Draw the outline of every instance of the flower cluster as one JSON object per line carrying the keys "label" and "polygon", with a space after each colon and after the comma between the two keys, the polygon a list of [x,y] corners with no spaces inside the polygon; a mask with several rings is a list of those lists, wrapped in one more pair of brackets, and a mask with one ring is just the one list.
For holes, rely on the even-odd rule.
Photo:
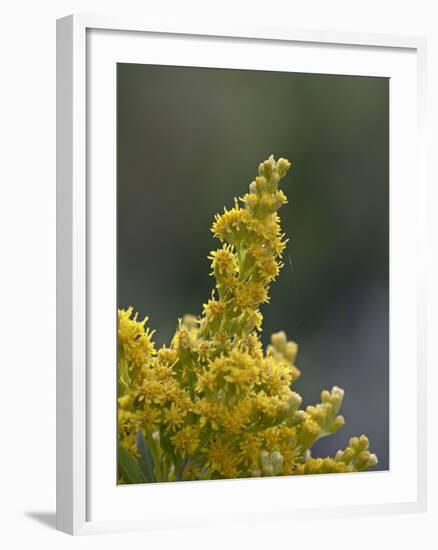
{"label": "flower cluster", "polygon": [[357,471],[369,469],[377,463],[377,457],[368,451],[368,439],[364,436],[351,439],[348,447],[333,458],[311,458],[311,448],[318,439],[334,433],[345,423],[339,412],[344,392],[338,387],[321,393],[321,403],[301,410],[302,398],[292,387],[300,372],[295,363],[298,347],[283,331],[272,335],[270,345],[264,351],[258,335],[263,319],[260,307],[269,300],[269,288],[282,266],[282,254],[287,242],[281,230],[278,209],[288,201],[279,184],[291,166],[286,159],[274,160],[273,156],[259,165],[258,175],[249,187],[249,192],[235,202],[234,207],[216,216],[212,228],[213,235],[220,240],[221,246],[209,255],[215,287],[200,316],[186,315],[179,323],[170,345],[156,350],[152,340],[153,332],[146,328],[147,318],[140,322],[131,309],[118,311],[118,396],[119,474],[121,483],[291,475]]}

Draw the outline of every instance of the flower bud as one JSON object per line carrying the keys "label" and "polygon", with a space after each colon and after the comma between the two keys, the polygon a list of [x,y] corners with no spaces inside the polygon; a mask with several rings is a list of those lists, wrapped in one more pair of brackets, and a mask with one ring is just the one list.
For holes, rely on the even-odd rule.
{"label": "flower bud", "polygon": [[185,314],[182,319],[182,323],[186,328],[190,329],[197,328],[199,322],[196,316],[195,316],[191,314]]}
{"label": "flower bud", "polygon": [[339,430],[345,424],[345,420],[343,416],[341,415],[340,415],[335,418],[332,431],[335,432]]}
{"label": "flower bud", "polygon": [[131,403],[131,396],[129,395],[125,395],[121,397],[118,399],[120,408],[124,409],[129,407]]}
{"label": "flower bud", "polygon": [[344,452],[342,450],[338,450],[336,453],[335,457],[335,461],[340,462],[342,462],[344,458]]}
{"label": "flower bud", "polygon": [[271,338],[271,342],[275,349],[282,352],[286,350],[287,340],[286,333],[283,331],[282,331],[272,334]]}
{"label": "flower bud", "polygon": [[255,210],[258,205],[259,201],[259,197],[258,195],[254,193],[250,193],[245,196],[245,204],[246,204],[252,213]]}
{"label": "flower bud", "polygon": [[268,451],[264,449],[261,449],[259,453],[259,459],[262,466],[265,464],[269,464],[270,462],[270,456]]}
{"label": "flower bud", "polygon": [[370,468],[378,464],[378,459],[376,455],[377,454],[372,453],[369,455],[368,464],[368,468]]}
{"label": "flower bud", "polygon": [[294,363],[296,356],[298,352],[298,344],[292,341],[290,341],[286,343],[284,354],[286,358],[290,363]]}
{"label": "flower bud", "polygon": [[367,451],[362,451],[357,455],[355,463],[355,466],[359,471],[370,467],[375,464],[375,460],[371,458],[372,455]]}
{"label": "flower bud", "polygon": [[272,155],[269,159],[264,161],[263,164],[263,175],[267,178],[269,178],[271,175],[274,169],[274,163]]}
{"label": "flower bud", "polygon": [[302,410],[298,410],[295,412],[290,416],[286,419],[286,425],[289,427],[293,427],[303,422],[306,418],[306,413]]}
{"label": "flower bud", "polygon": [[262,194],[260,193],[266,192],[268,183],[267,184],[267,179],[263,176],[259,176],[255,178],[255,185],[258,193]]}
{"label": "flower bud", "polygon": [[275,451],[271,453],[271,462],[273,467],[273,471],[274,475],[276,475],[280,472],[283,465],[283,456],[279,451]]}
{"label": "flower bud", "polygon": [[302,402],[302,397],[297,393],[292,391],[290,395],[288,396],[287,401],[289,410],[290,410],[295,412],[301,404]]}
{"label": "flower bud", "polygon": [[252,181],[249,186],[250,193],[257,193],[257,186],[256,181]]}
{"label": "flower bud", "polygon": [[336,386],[335,385],[332,389],[331,394],[331,401],[333,406],[333,410],[334,414],[337,414],[339,410],[343,400],[344,394],[344,390]]}
{"label": "flower bud", "polygon": [[331,402],[331,395],[329,391],[325,390],[324,389],[321,393],[321,400],[323,403],[327,403]]}
{"label": "flower bud", "polygon": [[293,421],[293,425],[296,425],[302,422],[306,419],[306,414],[303,410],[299,410],[294,414]]}
{"label": "flower bud", "polygon": [[287,159],[281,158],[277,161],[276,169],[282,179],[287,173],[291,166],[291,164]]}
{"label": "flower bud", "polygon": [[343,463],[349,464],[353,458],[355,454],[354,449],[350,448],[352,447],[348,447],[344,450],[346,451],[341,451],[342,456],[340,456],[340,461],[345,462]]}
{"label": "flower bud", "polygon": [[281,178],[277,171],[273,171],[271,175],[269,177],[267,187],[267,191],[272,194],[273,193],[277,190],[278,184]]}
{"label": "flower bud", "polygon": [[270,463],[268,463],[262,466],[262,468],[263,474],[266,476],[273,476],[274,474],[274,466]]}

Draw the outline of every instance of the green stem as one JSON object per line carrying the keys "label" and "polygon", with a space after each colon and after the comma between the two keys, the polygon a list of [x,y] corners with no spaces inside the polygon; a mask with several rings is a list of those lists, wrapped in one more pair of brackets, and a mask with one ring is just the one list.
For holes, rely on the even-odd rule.
{"label": "green stem", "polygon": [[157,481],[162,481],[161,462],[158,449],[155,440],[150,432],[146,432],[147,443],[148,443],[152,456],[154,460],[155,470],[155,474]]}

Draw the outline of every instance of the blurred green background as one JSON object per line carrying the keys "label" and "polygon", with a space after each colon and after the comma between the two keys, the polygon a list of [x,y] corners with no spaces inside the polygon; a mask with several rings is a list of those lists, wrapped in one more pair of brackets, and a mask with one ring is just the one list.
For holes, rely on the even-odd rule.
{"label": "blurred green background", "polygon": [[233,197],[243,194],[256,174],[258,163],[272,154],[290,159],[294,166],[282,185],[290,201],[280,212],[283,228],[290,240],[285,254],[285,267],[271,289],[271,303],[263,307],[264,320],[263,341],[267,344],[271,333],[282,329],[299,344],[298,365],[303,375],[294,387],[303,397],[305,405],[318,401],[320,390],[338,385],[346,390],[343,412],[347,424],[334,436],[321,440],[314,448],[315,457],[331,454],[344,447],[351,435],[367,434],[380,461],[378,469],[389,468],[389,79],[383,78],[125,64],[117,64],[118,271],[118,307],[134,306],[142,317],[148,315],[158,344],[170,341],[178,318],[187,313],[199,314],[213,287],[207,254],[219,245],[209,230],[215,213],[233,205]]}

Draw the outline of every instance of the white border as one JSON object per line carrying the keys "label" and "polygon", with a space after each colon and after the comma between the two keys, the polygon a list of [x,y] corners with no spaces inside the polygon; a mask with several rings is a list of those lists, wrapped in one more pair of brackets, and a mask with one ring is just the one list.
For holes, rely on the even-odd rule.
{"label": "white border", "polygon": [[[387,511],[424,509],[425,503],[425,359],[417,356],[426,346],[412,338],[412,325],[406,325],[395,335],[391,332],[391,341],[405,344],[396,367],[410,377],[391,394],[391,414],[404,409],[407,393],[418,405],[418,414],[410,414],[403,427],[418,441],[419,467],[414,467],[410,456],[410,470],[397,458],[402,456],[401,434],[394,428],[391,446],[391,471],[349,476],[324,476],[303,478],[158,485],[143,487],[114,487],[114,472],[99,455],[100,448],[106,457],[110,448],[101,442],[110,442],[114,432],[107,413],[115,410],[112,390],[99,378],[100,392],[94,392],[97,369],[89,369],[89,410],[90,434],[96,433],[95,425],[103,426],[99,415],[104,412],[109,428],[107,436],[99,436],[99,445],[91,452],[86,443],[85,397],[87,388],[85,323],[86,235],[89,243],[89,335],[89,359],[92,365],[95,350],[102,363],[111,364],[101,359],[115,325],[110,321],[106,331],[93,329],[95,305],[99,306],[99,319],[112,319],[115,305],[111,303],[111,278],[116,266],[108,263],[114,241],[108,238],[115,230],[115,196],[98,185],[113,185],[115,162],[112,105],[115,98],[109,93],[106,101],[93,101],[93,95],[111,88],[115,60],[145,62],[145,54],[150,63],[263,68],[274,70],[292,70],[290,65],[278,66],[280,57],[287,64],[287,50],[320,53],[320,69],[308,58],[301,67],[295,63],[293,70],[308,72],[328,72],[322,44],[345,44],[329,48],[332,55],[346,59],[351,48],[347,44],[411,48],[413,55],[424,63],[424,41],[412,38],[292,31],[281,29],[233,29],[224,33],[191,30],[186,34],[179,33],[178,48],[174,48],[176,37],[157,33],[156,29],[106,19],[72,17],[58,21],[58,111],[59,115],[58,184],[58,351],[58,528],[71,533],[166,526],[205,525],[221,521],[284,518],[293,511],[294,517],[334,514],[376,513]],[[401,114],[404,109],[415,136],[417,79],[401,49],[352,48],[356,50],[350,71],[354,74],[390,75],[383,59],[389,56],[391,82],[411,74],[405,84],[412,89],[406,104],[397,106],[391,97],[391,129],[401,136],[407,128]],[[411,165],[391,164],[391,181],[402,181],[401,192],[391,196],[391,249],[396,251],[402,234],[409,251],[411,265],[416,265],[412,257],[421,241],[411,217],[411,229],[403,234],[405,219],[401,217],[415,197],[415,163],[411,156]],[[85,115],[86,29],[104,29],[156,31],[149,34],[116,33],[113,39],[93,44],[92,55],[100,50],[98,67],[106,67],[91,86],[91,109],[89,176],[94,183],[89,188],[88,206],[90,227],[86,232]],[[416,320],[417,297],[405,290],[415,288],[417,273],[411,270],[406,279],[394,284],[394,273],[405,273],[401,254],[395,257],[391,251],[391,300],[401,311],[391,311],[392,319],[404,318],[408,309]],[[258,55],[248,53],[245,66],[235,56],[236,41],[214,38],[224,36],[263,38],[270,41],[237,41],[247,49],[256,48]],[[220,52],[208,51],[208,62],[194,59],[200,40],[207,55],[208,44],[220,43]],[[414,331],[424,338],[424,287],[421,283],[420,323]],[[422,175],[418,187],[420,221],[424,212],[424,179]],[[145,521],[134,512],[152,503]],[[407,158],[409,142],[399,144],[398,153]],[[97,263],[96,243],[108,243]],[[289,503],[291,493],[300,504],[300,510]],[[88,451],[90,474],[87,485],[86,455]],[[105,196],[105,208],[96,207],[101,196]],[[99,146],[92,147],[96,130],[99,135]],[[415,391],[415,365],[417,365],[418,383]],[[99,272],[99,266],[105,268],[106,278]],[[392,344],[392,360],[398,347]],[[189,500],[191,513],[184,514]],[[393,197],[400,206],[393,207]],[[391,138],[391,154],[395,144]],[[205,504],[209,500],[208,515]]]}

